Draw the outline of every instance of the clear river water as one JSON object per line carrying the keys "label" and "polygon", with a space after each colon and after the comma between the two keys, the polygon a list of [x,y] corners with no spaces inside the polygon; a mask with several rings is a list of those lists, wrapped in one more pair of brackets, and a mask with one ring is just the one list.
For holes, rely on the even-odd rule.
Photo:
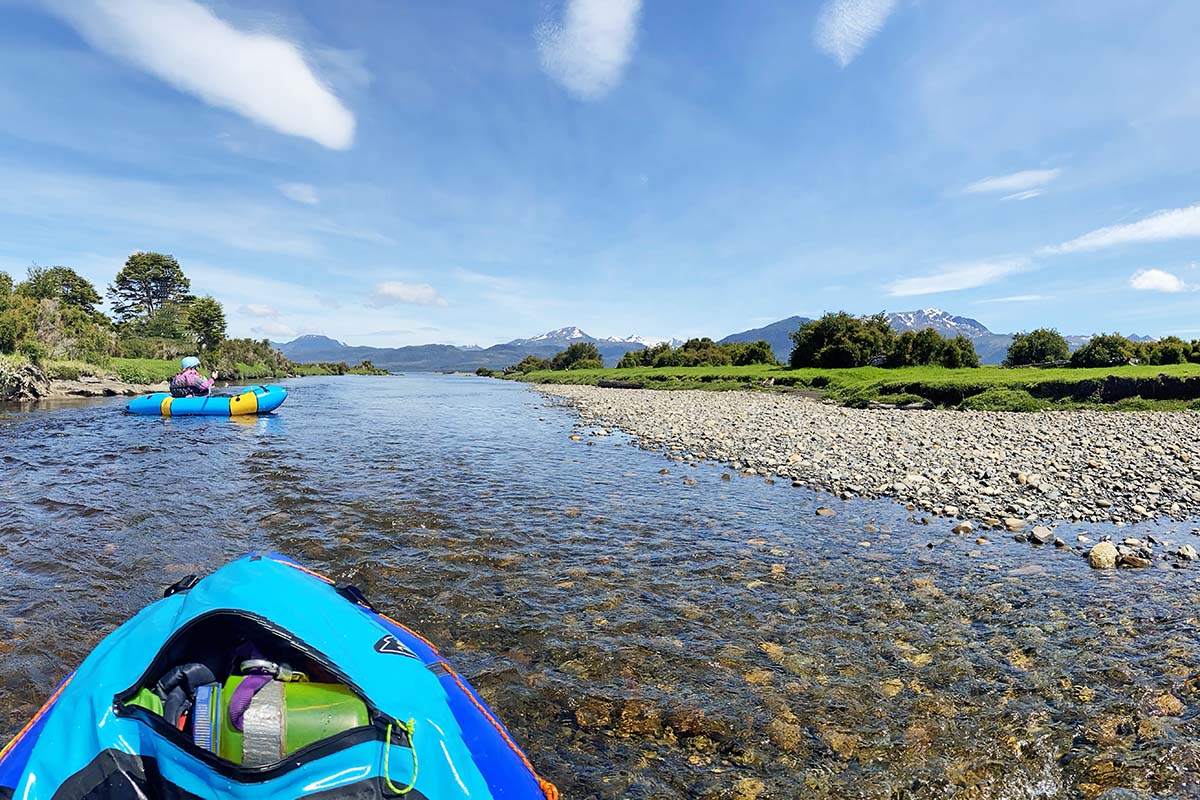
{"label": "clear river water", "polygon": [[[0,738],[12,735],[100,639],[186,573],[208,571],[253,549],[279,550],[324,573],[354,580],[382,610],[429,637],[491,703],[540,770],[570,798],[1110,798],[1200,796],[1200,568],[1095,572],[1071,552],[1020,544],[990,533],[990,544],[950,535],[945,520],[925,525],[891,501],[849,501],[734,474],[716,464],[689,467],[635,447],[624,435],[590,435],[571,410],[516,384],[476,377],[405,375],[291,380],[289,401],[273,416],[249,420],[125,417],[121,401],[92,401],[49,410],[0,410]],[[1157,533],[1192,542],[1192,524],[1167,524]],[[1068,541],[1085,528],[1059,528]]]}

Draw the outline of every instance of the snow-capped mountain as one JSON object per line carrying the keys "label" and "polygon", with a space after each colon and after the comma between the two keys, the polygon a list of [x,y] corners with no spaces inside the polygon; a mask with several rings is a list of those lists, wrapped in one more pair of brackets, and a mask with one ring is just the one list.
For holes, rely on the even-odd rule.
{"label": "snow-capped mountain", "polygon": [[992,333],[983,324],[974,319],[954,315],[948,312],[934,307],[913,311],[891,312],[886,315],[893,329],[898,331],[911,330],[915,331],[931,327],[943,336],[955,336],[961,333],[969,338]]}
{"label": "snow-capped mountain", "polygon": [[526,346],[551,344],[564,346],[576,342],[588,342],[606,345],[626,345],[638,347],[649,347],[665,342],[670,342],[672,346],[678,346],[682,340],[638,336],[634,335],[626,337],[604,337],[600,338],[591,336],[575,325],[554,330],[532,337],[512,340],[506,344],[512,346]]}

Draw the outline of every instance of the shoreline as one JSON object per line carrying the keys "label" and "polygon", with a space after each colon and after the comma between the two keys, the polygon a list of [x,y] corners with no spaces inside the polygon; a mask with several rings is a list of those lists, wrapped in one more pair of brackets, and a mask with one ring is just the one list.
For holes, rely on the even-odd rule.
{"label": "shoreline", "polygon": [[585,422],[617,428],[635,437],[642,448],[663,451],[667,457],[688,463],[706,461],[721,463],[741,474],[791,481],[792,485],[828,492],[842,498],[889,498],[929,514],[959,521],[957,533],[984,528],[1031,536],[1034,528],[1059,522],[1125,525],[1157,519],[1200,520],[1200,446],[1194,434],[1196,414],[1187,412],[1148,412],[1118,415],[1091,410],[1014,414],[1000,412],[851,409],[779,393],[633,390],[544,384],[534,387],[540,394],[569,402]]}

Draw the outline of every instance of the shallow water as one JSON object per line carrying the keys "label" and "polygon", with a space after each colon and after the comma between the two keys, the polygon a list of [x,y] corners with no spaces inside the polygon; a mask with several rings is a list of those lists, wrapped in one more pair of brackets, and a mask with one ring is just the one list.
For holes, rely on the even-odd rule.
{"label": "shallow water", "polygon": [[[99,639],[185,574],[209,570],[252,549],[280,550],[318,570],[356,581],[383,610],[424,633],[479,688],[563,797],[1008,798],[1200,796],[1200,568],[1099,573],[1066,551],[1022,545],[989,533],[989,545],[909,521],[910,512],[885,500],[842,503],[820,494],[726,474],[717,464],[689,468],[631,446],[624,436],[591,436],[574,428],[575,415],[518,385],[474,378],[409,375],[301,379],[278,414],[255,420],[126,417],[119,401],[33,413],[0,411],[0,736],[10,737]],[[1194,525],[1156,527],[1155,534],[1183,543]],[[813,515],[819,504],[835,508],[832,518]],[[1069,542],[1084,528],[1059,528]]]}

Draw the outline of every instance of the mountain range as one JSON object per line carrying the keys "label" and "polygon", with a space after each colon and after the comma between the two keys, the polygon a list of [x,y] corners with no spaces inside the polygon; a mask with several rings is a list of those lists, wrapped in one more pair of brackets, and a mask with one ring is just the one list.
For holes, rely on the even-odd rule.
{"label": "mountain range", "polygon": [[[286,356],[295,362],[343,361],[353,365],[367,359],[379,367],[393,371],[472,371],[480,367],[499,369],[516,363],[528,355],[549,358],[574,342],[590,342],[595,344],[607,366],[614,366],[625,352],[652,346],[668,340],[673,348],[683,343],[678,339],[666,340],[638,336],[595,338],[573,325],[531,337],[516,339],[489,347],[432,344],[387,348],[352,346],[322,335],[306,335],[285,343],[272,343]],[[944,336],[966,335],[972,342],[983,364],[997,364],[1002,361],[1012,340],[1012,334],[995,333],[976,320],[934,308],[891,313],[886,315],[893,329],[899,332],[932,328]],[[762,327],[730,334],[719,340],[723,343],[766,340],[780,361],[786,363],[792,346],[789,334],[811,319],[794,315]],[[1072,350],[1086,343],[1091,335],[1066,335]],[[1130,336],[1133,340],[1144,341],[1152,337]]]}

